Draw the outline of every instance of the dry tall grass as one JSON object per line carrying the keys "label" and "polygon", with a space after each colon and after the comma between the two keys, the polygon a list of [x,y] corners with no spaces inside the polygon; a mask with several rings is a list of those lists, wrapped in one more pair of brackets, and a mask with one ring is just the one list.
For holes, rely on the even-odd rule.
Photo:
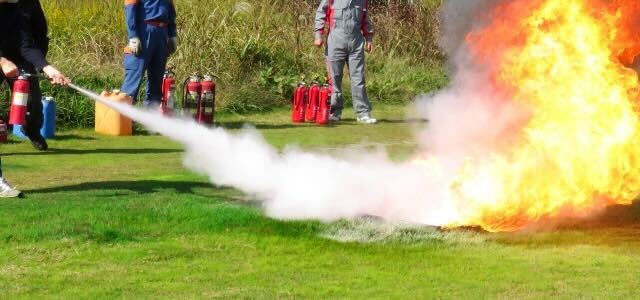
{"label": "dry tall grass", "polygon": [[[218,77],[221,91],[221,105],[223,109],[239,112],[268,109],[271,105],[286,104],[292,87],[302,74],[312,77],[324,77],[323,51],[312,46],[313,19],[318,0],[179,0],[177,4],[180,47],[168,64],[182,78],[195,71],[214,74]],[[437,10],[442,0],[372,0],[370,9],[377,33],[375,53],[368,57],[369,71],[369,85],[374,101],[399,102],[411,100],[416,93],[440,87],[447,81],[440,67],[442,55],[436,44],[437,29]],[[121,0],[88,1],[84,0],[41,0],[49,21],[52,41],[50,59],[79,81],[97,89],[118,86],[122,75],[122,50],[127,41]]]}

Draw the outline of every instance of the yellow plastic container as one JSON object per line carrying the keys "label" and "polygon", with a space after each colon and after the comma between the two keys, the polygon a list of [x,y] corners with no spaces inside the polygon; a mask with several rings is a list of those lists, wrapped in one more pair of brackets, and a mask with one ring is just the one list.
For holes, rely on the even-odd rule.
{"label": "yellow plastic container", "polygon": [[[96,101],[95,110],[95,131],[100,134],[115,136],[128,136],[132,135],[133,128],[133,124],[132,120],[122,115],[118,112],[101,103]],[[123,103],[132,104],[132,98],[124,93],[115,90],[112,92],[105,91],[101,93],[101,96],[108,98],[113,101]]]}

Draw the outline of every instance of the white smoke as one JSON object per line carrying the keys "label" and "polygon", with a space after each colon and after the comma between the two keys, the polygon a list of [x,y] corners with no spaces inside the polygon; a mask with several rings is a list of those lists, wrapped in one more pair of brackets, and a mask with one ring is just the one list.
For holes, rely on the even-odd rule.
{"label": "white smoke", "polygon": [[468,0],[462,1],[450,0],[445,2],[440,13],[441,21],[441,33],[440,46],[448,55],[448,69],[452,79],[448,87],[434,95],[419,96],[416,102],[419,113],[429,121],[429,125],[417,134],[417,141],[423,151],[430,155],[460,160],[468,157],[481,158],[489,153],[499,151],[502,147],[511,143],[518,135],[513,128],[520,128],[527,120],[530,114],[527,108],[514,103],[492,85],[489,71],[486,66],[478,63],[469,50],[465,38],[469,33],[486,25],[490,16],[488,13],[497,5],[508,0]]}
{"label": "white smoke", "polygon": [[[444,225],[456,220],[465,208],[458,207],[450,194],[450,185],[454,181],[465,158],[471,156],[480,157],[494,150],[505,142],[506,131],[526,116],[523,109],[499,98],[488,82],[488,78],[482,67],[472,64],[463,42],[465,34],[479,23],[469,22],[480,12],[501,1],[447,1],[442,11],[444,37],[440,43],[452,59],[452,81],[450,86],[434,96],[419,96],[417,107],[422,116],[429,120],[428,125],[416,135],[422,151],[439,159],[437,164],[426,166],[409,162],[392,163],[384,152],[358,152],[336,157],[325,154],[307,152],[294,148],[287,148],[281,152],[269,145],[255,129],[248,128],[235,135],[221,128],[209,129],[187,120],[169,118],[109,101],[106,103],[150,129],[184,145],[185,149],[184,165],[190,169],[208,176],[213,183],[236,188],[260,200],[268,216],[287,219],[313,218],[327,221],[364,215],[376,215],[388,220],[411,222],[433,225]],[[99,101],[105,101],[85,90],[85,94]]]}
{"label": "white smoke", "polygon": [[268,216],[285,219],[319,219],[328,221],[343,218],[351,218],[369,214],[380,216],[389,220],[408,221],[433,225],[447,224],[454,217],[455,209],[445,202],[436,201],[447,197],[437,194],[446,192],[446,182],[440,181],[440,177],[429,173],[422,167],[409,163],[391,163],[384,152],[361,152],[337,158],[324,154],[305,152],[291,147],[281,152],[269,145],[255,129],[248,128],[235,135],[221,128],[209,129],[189,120],[164,117],[154,112],[143,111],[130,106],[113,102],[80,88],[82,93],[111,107],[142,124],[148,128],[184,145],[185,149],[184,163],[190,170],[209,176],[212,183],[236,188],[260,200]]}

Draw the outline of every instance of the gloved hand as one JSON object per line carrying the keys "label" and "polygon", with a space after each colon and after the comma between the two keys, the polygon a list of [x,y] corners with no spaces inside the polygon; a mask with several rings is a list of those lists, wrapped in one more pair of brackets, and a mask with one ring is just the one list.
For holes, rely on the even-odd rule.
{"label": "gloved hand", "polygon": [[135,37],[130,39],[129,40],[128,47],[131,52],[134,56],[138,56],[142,53],[141,42],[139,38]]}
{"label": "gloved hand", "polygon": [[178,38],[176,37],[171,37],[168,42],[168,46],[169,54],[172,54],[176,52],[178,45]]}

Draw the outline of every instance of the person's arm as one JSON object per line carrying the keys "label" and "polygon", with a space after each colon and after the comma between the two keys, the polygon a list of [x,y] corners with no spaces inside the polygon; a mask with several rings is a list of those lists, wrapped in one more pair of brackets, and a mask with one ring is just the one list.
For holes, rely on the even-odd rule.
{"label": "person's arm", "polygon": [[374,31],[371,19],[369,14],[368,7],[368,0],[365,0],[366,4],[363,13],[362,31],[365,38],[367,42],[371,42],[373,41]]}
{"label": "person's arm", "polygon": [[49,64],[41,50],[36,47],[32,36],[29,28],[25,22],[24,18],[22,14],[15,18],[17,21],[15,25],[14,29],[19,36],[20,44],[20,52],[22,56],[27,61],[35,66],[36,70],[43,70]]}
{"label": "person's arm", "polygon": [[314,44],[317,46],[322,46],[322,41],[325,29],[326,24],[329,20],[327,19],[329,18],[330,2],[332,0],[321,0],[320,4],[316,12],[314,31]]}
{"label": "person's arm", "polygon": [[367,51],[370,52],[372,51],[372,45],[374,33],[374,31],[371,19],[369,13],[369,6],[368,4],[369,0],[365,0],[365,7],[363,11],[362,31],[364,36],[367,43],[366,48]]}
{"label": "person's arm", "polygon": [[126,25],[129,41],[124,53],[130,53],[136,56],[138,56],[142,53],[142,49],[140,37],[138,35],[138,26],[139,26],[136,12],[140,4],[140,0],[124,0],[125,8],[125,19]]}
{"label": "person's arm", "polygon": [[23,0],[18,2],[19,9],[23,17],[23,21],[27,30],[29,30],[34,42],[34,44],[46,57],[48,50],[49,42],[47,21],[41,6],[39,0]]}
{"label": "person's arm", "polygon": [[138,26],[139,26],[136,12],[140,4],[140,0],[124,0],[125,9],[125,19],[128,36],[129,39],[140,38],[138,35]]}
{"label": "person's arm", "polygon": [[168,34],[169,38],[168,45],[169,49],[169,54],[173,54],[177,49],[178,45],[177,31],[176,20],[176,12],[175,5],[173,0],[171,0],[170,3],[169,11]]}
{"label": "person's arm", "polygon": [[34,65],[34,66],[38,71],[42,70],[52,81],[52,83],[64,85],[70,82],[65,76],[53,66],[49,64],[41,50],[36,47],[29,30],[24,23],[24,18],[22,16],[18,17],[14,28],[20,36],[21,43],[20,48],[21,55],[25,58],[26,61]]}
{"label": "person's arm", "polygon": [[177,32],[176,17],[177,15],[174,1],[172,0],[170,2],[169,13],[168,30],[169,38],[173,38],[177,37]]}

